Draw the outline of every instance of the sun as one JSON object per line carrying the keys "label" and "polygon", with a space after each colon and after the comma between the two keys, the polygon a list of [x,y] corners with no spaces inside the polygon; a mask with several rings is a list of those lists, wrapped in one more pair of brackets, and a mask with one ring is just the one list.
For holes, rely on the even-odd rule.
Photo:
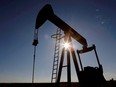
{"label": "sun", "polygon": [[64,49],[68,49],[70,47],[70,43],[66,42],[62,45],[66,48]]}

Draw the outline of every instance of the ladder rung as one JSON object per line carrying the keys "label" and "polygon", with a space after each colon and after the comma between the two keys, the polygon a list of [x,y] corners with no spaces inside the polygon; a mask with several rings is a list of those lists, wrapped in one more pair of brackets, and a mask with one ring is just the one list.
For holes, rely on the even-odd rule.
{"label": "ladder rung", "polygon": [[57,70],[57,67],[53,67],[53,70]]}
{"label": "ladder rung", "polygon": [[55,48],[55,53],[60,51],[59,50],[58,47],[56,50]]}
{"label": "ladder rung", "polygon": [[59,64],[54,64],[54,66],[57,66]]}
{"label": "ladder rung", "polygon": [[55,70],[57,70],[57,68],[52,69]]}
{"label": "ladder rung", "polygon": [[55,48],[59,47],[59,45],[56,45]]}
{"label": "ladder rung", "polygon": [[59,46],[55,47],[55,50],[58,50],[59,48]]}
{"label": "ladder rung", "polygon": [[56,78],[57,76],[57,74],[52,74],[52,78]]}
{"label": "ladder rung", "polygon": [[59,52],[59,49],[55,49],[55,54]]}
{"label": "ladder rung", "polygon": [[58,74],[52,74],[52,78],[58,77],[56,75]]}
{"label": "ladder rung", "polygon": [[55,49],[59,49],[59,45],[55,47]]}
{"label": "ladder rung", "polygon": [[55,56],[57,54],[58,55],[59,54],[59,50],[56,50],[55,52]]}
{"label": "ladder rung", "polygon": [[54,73],[52,74],[56,74],[58,73]]}
{"label": "ladder rung", "polygon": [[63,65],[65,66],[61,66],[63,67],[67,67],[67,65]]}
{"label": "ladder rung", "polygon": [[58,58],[57,60],[54,60],[54,62],[58,62]]}
{"label": "ladder rung", "polygon": [[54,59],[58,59],[60,57],[56,55],[55,57],[54,55]]}
{"label": "ladder rung", "polygon": [[54,60],[58,60],[59,57],[58,56],[54,56]]}
{"label": "ladder rung", "polygon": [[54,61],[57,61],[59,59],[56,57],[55,56]]}
{"label": "ladder rung", "polygon": [[56,58],[58,58],[58,56],[53,57]]}
{"label": "ladder rung", "polygon": [[59,51],[59,48],[56,48],[55,51],[55,53]]}
{"label": "ladder rung", "polygon": [[56,66],[53,66],[53,69],[57,68],[59,66],[54,65]]}
{"label": "ladder rung", "polygon": [[58,55],[59,54],[59,50],[56,50],[55,55]]}
{"label": "ladder rung", "polygon": [[54,61],[54,66],[58,65],[58,61]]}
{"label": "ladder rung", "polygon": [[56,77],[55,77],[51,79],[56,79]]}
{"label": "ladder rung", "polygon": [[57,55],[59,55],[59,51],[55,53],[54,57],[58,57],[56,58],[60,57]]}

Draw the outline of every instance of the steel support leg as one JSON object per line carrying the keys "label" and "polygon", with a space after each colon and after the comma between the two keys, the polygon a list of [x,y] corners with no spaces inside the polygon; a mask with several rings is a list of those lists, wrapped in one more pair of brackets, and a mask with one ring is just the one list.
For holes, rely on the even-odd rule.
{"label": "steel support leg", "polygon": [[60,81],[62,69],[64,58],[64,54],[65,48],[63,48],[62,51],[60,63],[59,68],[59,70],[56,83],[59,83]]}
{"label": "steel support leg", "polygon": [[70,83],[71,83],[71,72],[70,59],[70,52],[71,51],[67,50],[67,82]]}
{"label": "steel support leg", "polygon": [[77,61],[75,52],[73,46],[72,46],[70,50],[71,50],[72,57],[74,64],[77,76],[77,77],[79,81],[79,70],[80,72],[79,68],[78,63]]}

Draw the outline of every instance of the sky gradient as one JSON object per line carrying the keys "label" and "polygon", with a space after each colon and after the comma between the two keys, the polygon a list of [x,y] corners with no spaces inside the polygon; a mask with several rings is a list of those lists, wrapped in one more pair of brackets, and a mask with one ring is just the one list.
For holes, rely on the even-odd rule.
{"label": "sky gradient", "polygon": [[[85,37],[90,47],[93,43],[94,44],[96,45],[99,58],[104,70],[104,75],[107,80],[109,80],[113,77],[116,81],[116,68],[115,70],[116,64],[116,31],[116,0],[0,0],[0,82],[31,82],[32,76],[32,71],[33,51],[33,47],[32,45],[36,18],[39,11],[45,4],[51,4],[53,8],[55,14],[58,16],[73,28],[84,37]],[[52,68],[54,49],[54,41],[56,41],[51,38],[51,35],[55,33],[57,28],[55,25],[48,21],[47,20],[40,28],[38,37],[39,39],[39,44],[37,47],[36,57],[35,76],[35,82],[51,82]],[[97,66],[95,62],[97,61],[92,58],[89,59],[84,57],[92,57],[94,56],[92,55],[88,55],[86,56],[81,56],[85,58],[82,59],[84,66],[90,64],[93,66]],[[78,81],[76,75],[75,77],[75,72],[73,64],[72,65],[72,81]],[[81,45],[75,41],[74,42],[73,40],[75,49],[81,49]],[[65,81],[66,76],[65,75],[65,70],[67,69],[63,69],[62,81]]]}

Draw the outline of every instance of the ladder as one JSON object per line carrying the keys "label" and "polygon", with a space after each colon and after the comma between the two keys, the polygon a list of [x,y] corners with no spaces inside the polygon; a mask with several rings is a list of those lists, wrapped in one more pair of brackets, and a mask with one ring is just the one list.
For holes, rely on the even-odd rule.
{"label": "ladder", "polygon": [[50,37],[55,38],[56,42],[55,40],[55,48],[54,53],[53,66],[52,72],[51,83],[55,83],[57,78],[58,69],[59,57],[60,45],[61,33],[61,29],[59,28],[57,28],[56,34],[54,34]]}

